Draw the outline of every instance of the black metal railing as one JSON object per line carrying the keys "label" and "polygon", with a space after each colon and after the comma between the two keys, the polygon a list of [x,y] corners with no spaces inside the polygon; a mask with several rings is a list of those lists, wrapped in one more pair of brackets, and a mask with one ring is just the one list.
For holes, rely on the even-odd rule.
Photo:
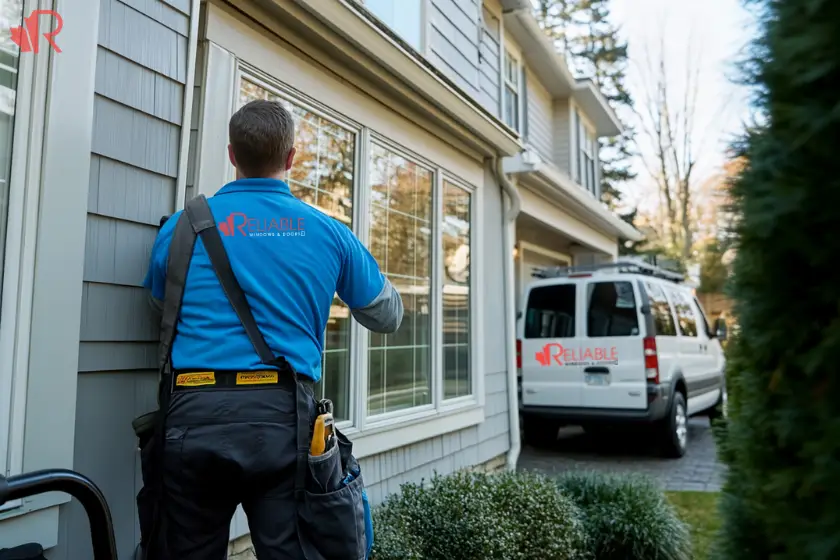
{"label": "black metal railing", "polygon": [[117,560],[117,551],[111,515],[108,505],[100,489],[88,478],[74,471],[63,469],[52,469],[27,473],[6,478],[0,475],[0,506],[15,500],[49,492],[63,492],[69,494],[78,500],[84,508],[90,523],[90,529],[93,546],[94,560]]}

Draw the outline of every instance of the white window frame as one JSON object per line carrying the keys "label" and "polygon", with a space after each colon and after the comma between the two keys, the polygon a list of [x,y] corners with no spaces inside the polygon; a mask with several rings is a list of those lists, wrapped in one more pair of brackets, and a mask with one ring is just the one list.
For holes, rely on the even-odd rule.
{"label": "white window frame", "polygon": [[[237,68],[234,84],[235,91],[231,113],[239,108],[239,92],[242,80],[248,81],[291,103],[304,109],[355,135],[354,155],[353,204],[352,216],[353,224],[352,229],[357,236],[361,235],[360,223],[362,219],[358,194],[367,180],[359,175],[367,167],[362,165],[362,144],[363,140],[362,126],[312,99],[272,79],[259,70],[241,62]],[[358,379],[355,375],[349,380],[348,419],[335,423],[342,432],[352,427],[356,417],[357,399],[353,398],[357,391],[356,386]],[[357,362],[357,345],[355,341],[361,336],[365,336],[364,331],[356,321],[352,320],[349,334],[350,372]],[[235,171],[228,159],[227,170],[227,181],[234,181]]]}
{"label": "white window frame", "polygon": [[[571,104],[572,117],[571,122],[573,138],[575,139],[572,156],[575,181],[593,196],[597,196],[599,179],[598,164],[598,141],[593,127],[584,116],[576,104]],[[592,184],[587,183],[586,164],[587,157],[592,163],[593,172],[591,178]]]}
{"label": "white window frame", "polygon": [[[4,258],[0,310],[0,473],[6,476],[22,472],[24,427],[26,412],[27,379],[35,265],[35,246],[37,231],[40,189],[31,187],[41,183],[41,155],[43,151],[46,103],[50,61],[54,54],[50,47],[41,40],[39,54],[20,53],[9,181],[9,201],[6,215],[0,218],[7,220]],[[22,7],[24,18],[40,6],[38,0],[26,0]],[[0,512],[20,506],[19,500],[0,507]]]}
{"label": "white window frame", "polygon": [[[440,227],[436,224],[440,217],[442,201],[440,195],[443,178],[471,191],[471,276],[477,278],[482,267],[482,191],[454,173],[284,84],[212,42],[207,42],[208,52],[203,90],[214,91],[212,95],[203,94],[199,134],[197,166],[207,163],[196,176],[196,192],[211,196],[232,176],[230,164],[219,165],[218,153],[226,153],[228,116],[238,106],[239,84],[243,77],[316,112],[340,124],[358,128],[357,143],[357,164],[354,180],[354,229],[362,243],[369,242],[369,158],[371,142],[376,142],[434,171],[433,236],[436,244],[432,254],[433,290],[440,285]],[[442,355],[438,344],[433,341],[433,397],[431,405],[367,417],[368,361],[368,332],[355,321],[351,322],[351,419],[337,425],[354,443],[354,454],[360,459],[481,423],[484,419],[484,360],[479,348],[483,339],[483,314],[479,304],[482,299],[481,282],[476,282],[471,287],[471,371],[472,395],[443,402],[439,380],[442,376]],[[439,324],[442,309],[437,309],[432,318],[433,326]],[[442,308],[442,293],[434,298],[435,306]]]}
{"label": "white window frame", "polygon": [[[505,42],[502,46],[501,99],[501,120],[507,126],[519,134],[523,128],[523,104],[524,102],[522,92],[522,55],[509,43]],[[508,88],[515,89],[517,98],[516,107],[516,126],[506,122],[506,110],[507,104]],[[507,62],[509,58],[514,64],[514,73],[515,83],[508,78],[507,73]]]}

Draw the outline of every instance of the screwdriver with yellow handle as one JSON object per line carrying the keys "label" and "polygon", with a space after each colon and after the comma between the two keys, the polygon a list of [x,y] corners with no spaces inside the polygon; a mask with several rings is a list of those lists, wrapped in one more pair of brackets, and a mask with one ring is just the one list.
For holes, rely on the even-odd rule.
{"label": "screwdriver with yellow handle", "polygon": [[318,403],[318,415],[315,422],[310,448],[310,455],[315,456],[319,456],[325,453],[334,443],[334,418],[332,412],[332,403],[327,398]]}

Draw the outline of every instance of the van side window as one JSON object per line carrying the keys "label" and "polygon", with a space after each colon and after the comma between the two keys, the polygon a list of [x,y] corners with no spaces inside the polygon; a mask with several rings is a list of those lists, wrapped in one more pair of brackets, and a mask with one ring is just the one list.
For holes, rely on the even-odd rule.
{"label": "van side window", "polygon": [[692,337],[698,337],[696,318],[688,299],[680,292],[674,290],[670,291],[672,301],[673,301],[678,320],[679,330],[683,336]]}
{"label": "van side window", "polygon": [[594,282],[589,284],[588,289],[587,336],[592,337],[631,336],[639,335],[638,314],[632,282],[622,281],[616,282]]}
{"label": "van side window", "polygon": [[694,305],[699,315],[700,322],[703,323],[701,327],[705,326],[705,332],[711,335],[713,331],[712,327],[704,310],[702,306],[696,297],[694,297],[693,300]]}
{"label": "van side window", "polygon": [[573,338],[575,334],[576,288],[575,284],[563,284],[532,288],[530,292],[526,309],[524,335],[526,339],[541,338]]}
{"label": "van side window", "polygon": [[671,306],[667,299],[664,292],[659,285],[647,281],[644,286],[649,297],[649,303],[657,335],[666,336],[676,336],[677,333]]}

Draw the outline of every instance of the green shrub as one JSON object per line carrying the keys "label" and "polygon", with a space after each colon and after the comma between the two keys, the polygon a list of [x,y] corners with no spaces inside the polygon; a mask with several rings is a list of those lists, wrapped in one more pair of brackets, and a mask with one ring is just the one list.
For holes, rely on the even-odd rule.
{"label": "green shrub", "polygon": [[504,560],[530,560],[534,559],[559,560],[589,557],[585,529],[580,511],[571,499],[564,495],[553,480],[538,475],[526,473],[506,473],[494,477],[491,492],[494,507],[497,513],[502,516],[502,522],[512,547]]}
{"label": "green shrub", "polygon": [[691,545],[689,529],[681,520],[660,489],[646,477],[631,475],[618,476],[593,473],[569,473],[558,478],[557,483],[564,493],[575,501],[582,512],[588,538],[589,549],[597,560],[686,560],[691,558]]}
{"label": "green shrub", "polygon": [[473,473],[458,473],[445,477],[436,476],[427,484],[403,484],[400,493],[390,497],[374,511],[375,539],[373,560],[529,560],[535,558],[547,560],[573,560],[587,558],[585,534],[577,507],[560,492],[556,485],[542,477],[525,474],[488,475]]}

